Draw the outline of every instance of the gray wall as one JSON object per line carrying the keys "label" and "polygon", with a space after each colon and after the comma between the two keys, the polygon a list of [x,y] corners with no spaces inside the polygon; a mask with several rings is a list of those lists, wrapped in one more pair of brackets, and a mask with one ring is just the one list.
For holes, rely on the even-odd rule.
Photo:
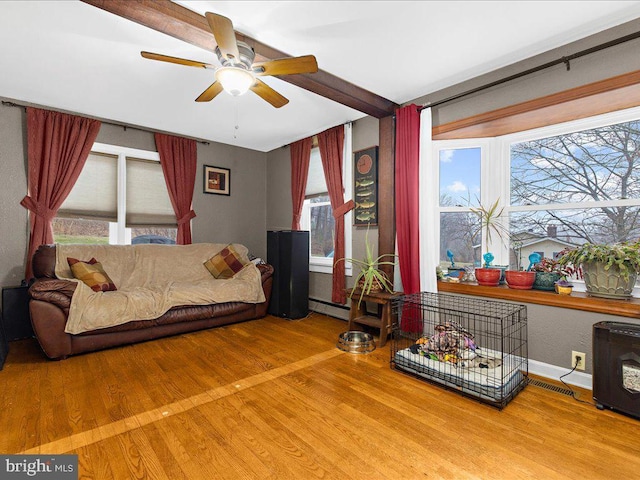
{"label": "gray wall", "polygon": [[585,373],[592,373],[592,330],[595,323],[603,321],[610,321],[640,324],[640,320],[615,316],[562,308],[558,308],[532,304],[527,304],[529,358],[553,365],[569,368],[571,367],[571,352],[576,351],[586,353],[586,363]]}
{"label": "gray wall", "polygon": [[[566,90],[627,73],[640,69],[640,38],[571,61],[569,71],[561,64],[521,78],[433,108],[433,126],[439,125]],[[625,24],[517,63],[421,97],[407,103],[423,104],[429,102],[436,102],[547,63],[639,31],[640,27],[640,18]]]}
{"label": "gray wall", "polygon": [[[592,374],[593,370],[592,365],[593,356],[592,349],[592,333],[594,324],[603,321],[630,323],[640,325],[640,319],[636,319],[563,308],[551,307],[542,305],[525,303],[527,309],[528,331],[528,347],[529,359],[569,369],[573,366],[571,362],[572,351],[586,353],[585,373]],[[572,380],[568,378],[569,384]]]}
{"label": "gray wall", "polygon": [[[246,245],[251,253],[262,257],[266,257],[266,190],[267,154],[251,150],[215,143],[206,144],[198,143],[198,165],[193,202],[193,207],[197,215],[192,222],[193,242],[240,243]],[[25,109],[0,105],[0,219],[0,286],[19,285],[24,276],[28,231],[28,211],[18,204],[27,192],[26,168]],[[151,132],[103,123],[96,141],[103,143],[155,151],[155,141]],[[230,169],[230,196],[203,194],[203,165],[212,165]]]}
{"label": "gray wall", "polygon": [[[267,181],[268,185],[267,200],[267,230],[290,229],[292,220],[291,182],[290,161],[290,149],[288,145],[274,150],[267,154]],[[353,150],[357,151],[372,146],[378,145],[378,120],[371,117],[365,117],[353,123]],[[326,274],[310,272],[309,292],[310,298],[331,302],[332,278],[330,274]],[[366,228],[361,227],[346,226],[352,228],[353,236],[352,258],[365,258],[365,240]],[[369,240],[377,247],[378,227],[370,227]],[[328,313],[345,318],[347,316],[344,312],[327,310]],[[347,286],[353,286],[352,278],[347,276]],[[344,160],[353,168],[353,158]]]}
{"label": "gray wall", "polygon": [[28,219],[27,210],[18,204],[27,193],[26,134],[23,126],[26,121],[26,115],[23,109],[0,105],[0,219],[0,285],[5,286],[18,286],[24,278],[24,273],[28,235]]}

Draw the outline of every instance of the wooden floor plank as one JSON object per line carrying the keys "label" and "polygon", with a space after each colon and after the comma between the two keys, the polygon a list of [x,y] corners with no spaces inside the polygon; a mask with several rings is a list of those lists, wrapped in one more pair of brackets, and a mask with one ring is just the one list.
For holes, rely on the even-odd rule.
{"label": "wooden floor plank", "polygon": [[[529,385],[502,411],[389,368],[390,344],[365,355],[343,353],[335,347],[338,334],[346,330],[346,322],[314,313],[307,318],[293,321],[272,317],[74,357],[56,363],[45,359],[34,340],[12,342],[6,364],[0,375],[0,450],[4,453],[78,453],[82,479],[297,479],[306,478],[342,479],[429,478],[436,479],[587,479],[634,478],[640,470],[639,420],[611,411],[602,411],[565,395]],[[582,390],[579,397],[590,402],[590,392]]]}

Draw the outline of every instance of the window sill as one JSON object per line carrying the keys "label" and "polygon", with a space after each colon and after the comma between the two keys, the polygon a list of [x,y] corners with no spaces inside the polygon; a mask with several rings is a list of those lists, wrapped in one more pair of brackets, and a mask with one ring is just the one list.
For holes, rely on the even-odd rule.
{"label": "window sill", "polygon": [[573,292],[570,296],[557,294],[553,292],[534,290],[519,290],[511,289],[504,285],[493,287],[480,286],[474,283],[451,283],[438,281],[438,292],[462,294],[500,299],[517,302],[545,305],[555,307],[566,308],[625,317],[640,318],[640,298],[633,298],[629,300],[616,300],[591,297],[582,292]]}
{"label": "window sill", "polygon": [[[324,264],[314,263],[310,262],[309,267],[310,272],[330,274],[334,273],[333,272],[333,264]],[[345,275],[350,277],[352,274],[352,267],[345,267]]]}

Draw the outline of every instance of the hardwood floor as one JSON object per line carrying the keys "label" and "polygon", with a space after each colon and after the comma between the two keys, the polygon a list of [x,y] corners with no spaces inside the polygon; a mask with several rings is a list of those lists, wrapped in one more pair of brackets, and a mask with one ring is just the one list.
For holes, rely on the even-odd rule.
{"label": "hardwood floor", "polygon": [[[57,362],[46,360],[35,340],[13,341],[0,381],[0,453],[78,454],[82,479],[419,479],[552,479],[569,478],[594,479],[636,478],[640,469],[640,421],[617,413],[600,410],[559,393],[530,384],[502,411],[389,369],[389,344],[366,355],[349,354],[334,348],[338,334],[346,330],[346,322],[316,314],[294,322],[274,317],[75,357]],[[590,401],[589,392],[582,390],[580,399]]]}

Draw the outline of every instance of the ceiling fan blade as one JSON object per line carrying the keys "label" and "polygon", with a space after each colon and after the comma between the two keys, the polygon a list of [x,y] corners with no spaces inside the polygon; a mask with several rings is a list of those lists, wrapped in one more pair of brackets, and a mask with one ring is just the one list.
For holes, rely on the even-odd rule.
{"label": "ceiling fan blade", "polygon": [[205,16],[213,33],[217,44],[224,58],[232,60],[236,62],[240,62],[240,56],[237,44],[237,42],[232,22],[229,18],[210,12],[206,12]]}
{"label": "ceiling fan blade", "polygon": [[265,83],[259,79],[256,79],[256,81],[250,89],[259,96],[276,108],[279,108],[287,104],[290,101],[287,99]]}
{"label": "ceiling fan blade", "polygon": [[164,55],[150,52],[142,51],[141,56],[148,59],[162,61],[182,65],[190,66],[194,67],[216,69],[213,65],[197,61]]}
{"label": "ceiling fan blade", "polygon": [[194,101],[199,102],[206,102],[210,101],[214,98],[221,92],[222,92],[223,88],[220,82],[215,81]]}
{"label": "ceiling fan blade", "polygon": [[277,59],[269,61],[255,63],[252,65],[252,69],[257,76],[264,76],[268,75],[272,76],[293,74],[314,73],[318,72],[318,67],[316,59],[313,55],[309,55],[305,56]]}

